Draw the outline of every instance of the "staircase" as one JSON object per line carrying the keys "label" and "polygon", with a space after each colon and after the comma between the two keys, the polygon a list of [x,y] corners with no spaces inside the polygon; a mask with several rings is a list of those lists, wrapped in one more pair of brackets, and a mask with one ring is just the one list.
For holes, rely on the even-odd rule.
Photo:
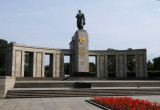
{"label": "staircase", "polygon": [[[144,80],[105,80],[85,79],[86,80],[80,78],[80,79],[75,81],[75,80],[68,79],[63,81],[59,80],[27,80],[23,81],[21,80],[17,80],[13,89],[8,91],[6,98],[41,98],[46,97],[44,98],[55,97],[83,97],[102,96],[124,96],[143,95],[160,95],[160,81]],[[84,82],[91,83],[91,89],[79,89],[73,88],[73,84],[76,82]]]}

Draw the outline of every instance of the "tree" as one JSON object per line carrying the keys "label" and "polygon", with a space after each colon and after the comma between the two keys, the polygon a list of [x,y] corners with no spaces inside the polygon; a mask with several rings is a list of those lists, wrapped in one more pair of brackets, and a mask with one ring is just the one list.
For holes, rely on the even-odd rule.
{"label": "tree", "polygon": [[109,55],[108,58],[108,72],[115,72],[116,70],[116,57],[113,55]]}
{"label": "tree", "polygon": [[64,71],[65,75],[68,74],[69,74],[69,68],[70,64],[68,63],[64,63]]}
{"label": "tree", "polygon": [[127,65],[128,71],[135,71],[135,56],[130,56],[132,55],[128,56],[127,57]]}
{"label": "tree", "polygon": [[89,72],[96,72],[96,66],[93,62],[89,62]]}
{"label": "tree", "polygon": [[148,59],[147,66],[148,70],[153,70],[153,63],[149,60]]}
{"label": "tree", "polygon": [[6,40],[2,39],[0,39],[0,68],[3,69],[5,68],[6,60],[6,48],[8,44],[8,42]]}
{"label": "tree", "polygon": [[160,57],[157,57],[153,59],[154,64],[153,65],[153,70],[160,70]]}
{"label": "tree", "polygon": [[5,71],[6,61],[6,48],[8,44],[9,43],[5,40],[3,39],[0,39],[0,76],[3,75],[5,75]]}

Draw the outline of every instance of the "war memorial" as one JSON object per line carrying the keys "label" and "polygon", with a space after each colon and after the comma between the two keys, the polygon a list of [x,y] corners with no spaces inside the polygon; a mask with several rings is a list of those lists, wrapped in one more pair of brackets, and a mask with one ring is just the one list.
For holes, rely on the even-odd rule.
{"label": "war memorial", "polygon": [[7,66],[6,68],[7,72],[7,76],[20,77],[24,77],[24,69],[25,57],[25,53],[29,53],[29,57],[30,61],[29,62],[30,66],[29,71],[30,71],[28,76],[31,77],[44,77],[45,63],[45,56],[46,54],[50,56],[50,77],[64,77],[64,56],[70,56],[70,72],[71,76],[86,76],[89,72],[89,56],[95,56],[96,60],[96,68],[97,78],[108,78],[108,66],[107,64],[108,60],[108,56],[112,55],[116,57],[116,78],[127,78],[127,56],[130,55],[135,56],[136,68],[136,78],[146,78],[148,77],[147,72],[147,68],[146,49],[124,50],[111,50],[113,51],[105,50],[89,50],[89,36],[86,30],[83,30],[83,25],[85,24],[85,20],[84,15],[80,12],[77,16],[77,25],[78,29],[74,34],[70,43],[70,49],[61,49],[51,48],[35,47],[18,44],[12,44],[8,45],[7,52]]}
{"label": "war memorial", "polygon": [[[56,97],[64,97],[99,96],[112,96],[117,95],[121,96],[141,95],[158,95],[160,91],[159,89],[137,89],[137,87],[159,87],[160,81],[148,81],[147,64],[147,49],[122,50],[89,50],[89,35],[86,30],[82,29],[85,24],[85,16],[80,10],[76,17],[78,30],[74,33],[69,44],[71,49],[62,49],[52,48],[36,47],[19,44],[13,43],[8,45],[7,49],[6,70],[6,76],[2,76],[0,79],[0,98],[23,98]],[[136,72],[134,80],[128,80],[127,71],[127,56],[135,56],[135,64]],[[108,80],[108,57],[113,55],[116,59],[116,74],[114,80]],[[96,77],[90,79],[89,72],[89,56],[95,56],[96,62]],[[71,77],[65,80],[64,67],[64,56],[70,56],[70,73]],[[50,58],[50,70],[49,79],[45,78],[45,57],[46,53]],[[24,73],[25,57],[25,53],[29,53],[29,73],[26,77]],[[77,85],[76,84],[83,84],[78,86],[81,88],[80,86],[89,87],[89,89],[75,89]],[[68,88],[70,89],[55,89],[53,88]],[[79,82],[78,78],[82,79]],[[138,80],[142,78],[144,80]],[[107,87],[109,89],[103,89]],[[121,88],[123,89],[116,89]]]}

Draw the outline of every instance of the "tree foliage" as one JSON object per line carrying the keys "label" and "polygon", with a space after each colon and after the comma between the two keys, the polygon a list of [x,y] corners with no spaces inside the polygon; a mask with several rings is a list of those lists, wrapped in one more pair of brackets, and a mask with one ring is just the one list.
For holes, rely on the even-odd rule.
{"label": "tree foliage", "polygon": [[68,63],[64,63],[64,73],[65,75],[70,74],[69,72],[69,68],[70,64]]}
{"label": "tree foliage", "polygon": [[154,64],[153,65],[153,70],[160,70],[160,57],[157,57],[153,59]]}
{"label": "tree foliage", "polygon": [[147,69],[150,70],[148,71],[153,70],[153,64],[149,59],[147,63]]}
{"label": "tree foliage", "polygon": [[0,39],[0,68],[3,69],[5,68],[6,60],[6,48],[8,44],[8,42],[6,40]]}

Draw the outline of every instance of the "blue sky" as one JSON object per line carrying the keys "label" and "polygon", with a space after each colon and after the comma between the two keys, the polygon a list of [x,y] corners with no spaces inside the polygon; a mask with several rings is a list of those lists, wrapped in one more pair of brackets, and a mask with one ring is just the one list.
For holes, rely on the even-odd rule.
{"label": "blue sky", "polygon": [[88,31],[89,37],[89,50],[105,50],[109,48],[124,50],[130,48],[136,49],[147,48],[147,58],[151,60],[155,57],[159,57],[160,55],[160,1],[154,0],[0,0],[0,38],[5,39],[9,41],[15,41],[16,43],[34,46],[54,48],[64,48],[68,49],[71,38],[77,29],[76,24],[76,19],[77,9],[81,9],[85,15],[86,19],[86,24],[83,28]]}

